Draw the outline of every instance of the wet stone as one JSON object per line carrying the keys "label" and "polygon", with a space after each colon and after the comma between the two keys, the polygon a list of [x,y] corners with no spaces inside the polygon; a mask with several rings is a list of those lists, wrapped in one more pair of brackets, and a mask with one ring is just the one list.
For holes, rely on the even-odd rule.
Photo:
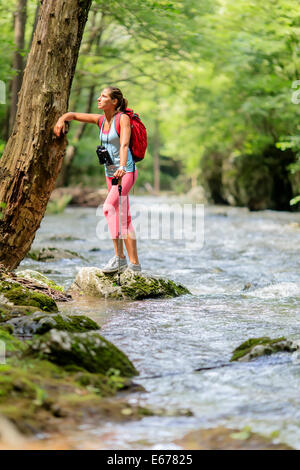
{"label": "wet stone", "polygon": [[36,336],[31,343],[29,348],[30,354],[68,368],[72,367],[84,369],[88,371],[102,374],[106,374],[112,369],[120,371],[121,376],[126,377],[130,377],[138,373],[133,365],[126,355],[115,346],[96,332],[78,333],[71,333],[64,331],[59,331],[52,328],[49,332],[41,336]]}
{"label": "wet stone", "polygon": [[93,330],[99,330],[100,326],[90,318],[82,315],[74,315],[70,316],[59,314],[46,314],[43,312],[38,311],[30,315],[13,318],[6,323],[13,327],[14,334],[21,336],[30,336],[36,334],[43,334],[52,329],[62,330],[72,332],[83,332]]}
{"label": "wet stone", "polygon": [[296,341],[289,340],[283,337],[272,339],[268,337],[261,337],[259,338],[251,338],[244,342],[233,351],[231,361],[238,361],[242,362],[251,360],[261,356],[273,354],[279,352],[294,352],[300,349],[300,344]]}
{"label": "wet stone", "polygon": [[173,281],[158,276],[150,275],[142,272],[138,273],[128,270],[122,273],[120,277],[121,286],[117,285],[118,276],[117,273],[111,274],[104,274],[101,269],[94,267],[85,267],[80,269],[76,277],[75,281],[71,286],[67,293],[75,294],[98,297],[102,298],[139,300],[151,298],[165,298],[176,297],[180,295],[190,294],[190,291],[182,285]]}

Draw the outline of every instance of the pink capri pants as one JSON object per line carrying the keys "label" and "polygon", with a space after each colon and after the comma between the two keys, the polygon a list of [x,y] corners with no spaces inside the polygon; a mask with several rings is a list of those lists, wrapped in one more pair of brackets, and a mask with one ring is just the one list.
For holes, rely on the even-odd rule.
{"label": "pink capri pants", "polygon": [[[109,231],[112,239],[118,239],[119,217],[119,198],[118,185],[112,185],[112,181],[113,177],[106,177],[107,186],[109,192],[103,206],[103,211],[108,224]],[[133,172],[126,173],[122,178],[121,209],[121,238],[127,238],[128,233],[134,233],[134,229],[132,225],[129,204],[129,191],[135,183],[137,179],[137,169]]]}

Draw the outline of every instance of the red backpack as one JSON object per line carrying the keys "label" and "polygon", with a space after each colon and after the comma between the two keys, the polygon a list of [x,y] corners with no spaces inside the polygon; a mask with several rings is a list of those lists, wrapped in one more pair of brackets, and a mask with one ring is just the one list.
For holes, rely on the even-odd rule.
{"label": "red backpack", "polygon": [[[144,125],[140,119],[138,114],[134,113],[132,109],[126,108],[125,112],[120,112],[115,116],[119,118],[115,120],[116,130],[120,137],[120,119],[122,114],[128,115],[130,119],[131,129],[131,135],[129,147],[131,151],[134,163],[136,163],[144,159],[145,154],[147,146],[147,134],[146,129]],[[99,129],[101,129],[102,124],[106,116],[101,116],[98,122]]]}

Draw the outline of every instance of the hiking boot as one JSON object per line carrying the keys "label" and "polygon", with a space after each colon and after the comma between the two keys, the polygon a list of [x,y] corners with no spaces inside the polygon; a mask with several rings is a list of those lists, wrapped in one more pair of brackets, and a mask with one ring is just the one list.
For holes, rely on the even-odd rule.
{"label": "hiking boot", "polygon": [[140,272],[142,269],[141,270],[141,266],[140,264],[136,264],[129,262],[128,265],[127,270],[131,270],[136,272]]}
{"label": "hiking boot", "polygon": [[[102,270],[105,273],[113,273],[118,272],[118,256],[113,256],[115,257],[111,258]],[[121,257],[120,259],[120,272],[123,272],[127,267],[127,262],[126,258],[122,259]]]}

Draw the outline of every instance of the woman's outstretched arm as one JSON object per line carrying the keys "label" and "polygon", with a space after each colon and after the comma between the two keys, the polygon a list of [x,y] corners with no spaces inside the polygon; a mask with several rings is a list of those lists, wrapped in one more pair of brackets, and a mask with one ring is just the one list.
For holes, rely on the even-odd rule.
{"label": "woman's outstretched arm", "polygon": [[53,133],[58,137],[61,135],[61,131],[65,134],[65,121],[77,120],[78,121],[89,123],[98,124],[99,118],[100,120],[101,115],[99,114],[81,113],[69,112],[64,114],[60,117],[55,125]]}

